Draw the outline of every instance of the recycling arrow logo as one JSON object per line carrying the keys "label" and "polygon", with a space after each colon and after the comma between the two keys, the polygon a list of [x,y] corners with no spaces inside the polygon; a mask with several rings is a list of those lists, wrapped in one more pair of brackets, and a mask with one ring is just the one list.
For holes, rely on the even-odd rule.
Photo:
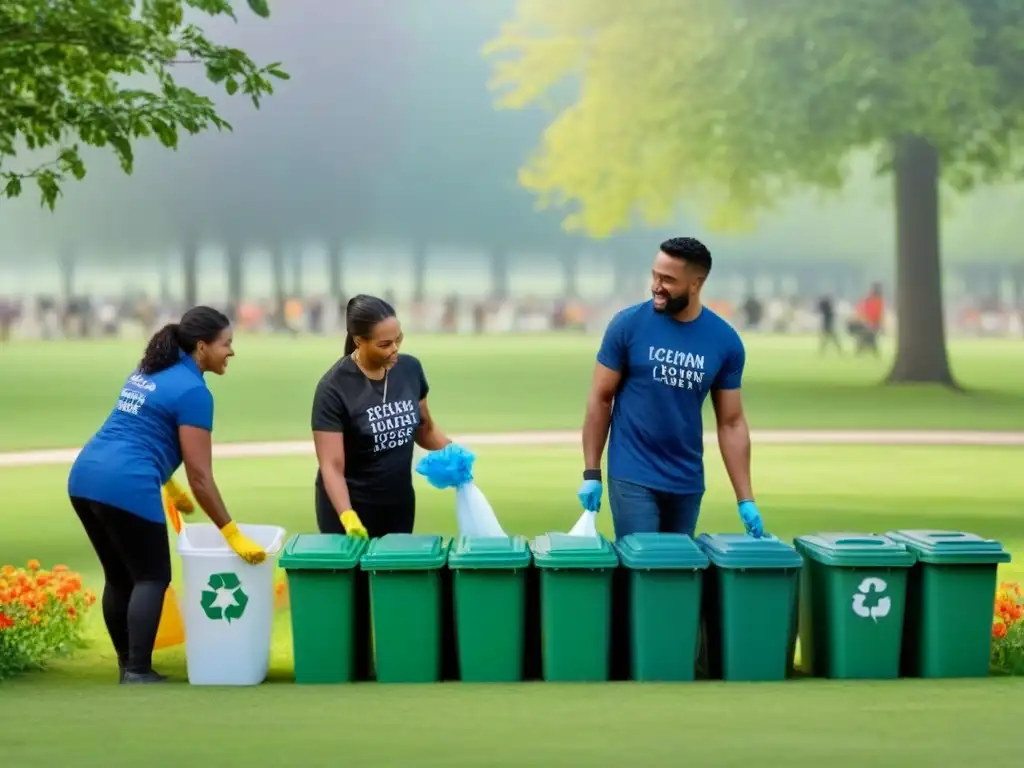
{"label": "recycling arrow logo", "polygon": [[201,606],[207,617],[212,620],[223,620],[229,622],[242,618],[249,600],[247,595],[242,588],[241,582],[237,574],[230,572],[211,575],[206,589],[201,594]]}
{"label": "recycling arrow logo", "polygon": [[876,622],[890,614],[891,606],[891,598],[884,594],[888,587],[884,580],[874,577],[869,577],[862,581],[852,599],[852,608],[854,613],[861,618],[870,618]]}

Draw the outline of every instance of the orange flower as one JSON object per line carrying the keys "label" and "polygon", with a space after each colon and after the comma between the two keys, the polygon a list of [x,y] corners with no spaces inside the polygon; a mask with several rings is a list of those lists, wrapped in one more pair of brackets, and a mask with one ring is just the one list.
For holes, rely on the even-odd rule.
{"label": "orange flower", "polygon": [[0,611],[0,631],[10,628],[14,626],[14,621],[4,613]]}
{"label": "orange flower", "polygon": [[53,574],[67,573],[69,570],[68,566],[58,564],[53,567],[52,570]]}
{"label": "orange flower", "polygon": [[67,609],[67,615],[73,619],[77,616],[77,612],[75,608],[72,606],[68,606]]}
{"label": "orange flower", "polygon": [[35,559],[32,559],[28,561],[26,568],[30,571],[38,571],[41,566],[39,561]]}
{"label": "orange flower", "polygon": [[993,625],[992,634],[994,638],[999,639],[1005,638],[1007,634],[1007,626],[1003,623],[997,623]]}

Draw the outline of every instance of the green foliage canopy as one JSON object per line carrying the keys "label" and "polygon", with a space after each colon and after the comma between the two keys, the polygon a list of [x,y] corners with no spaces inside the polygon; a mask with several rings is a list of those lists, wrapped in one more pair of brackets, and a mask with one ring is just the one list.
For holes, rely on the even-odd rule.
{"label": "green foliage canopy", "polygon": [[937,149],[944,181],[957,190],[1024,175],[1024,155],[1020,152],[1024,120],[1024,3],[1015,0],[739,0],[519,0],[515,17],[484,50],[495,61],[493,83],[504,107],[546,106],[555,114],[536,152],[521,170],[520,183],[539,194],[542,204],[570,206],[566,225],[600,237],[629,226],[637,212],[653,225],[667,222],[684,200],[720,228],[748,227],[755,216],[803,187],[835,192],[845,184],[852,154],[865,150],[875,155],[879,172],[891,171],[893,142],[906,135],[921,138]]}
{"label": "green foliage canopy", "polygon": [[[82,179],[87,171],[80,152],[83,145],[110,148],[126,174],[132,173],[135,140],[155,137],[165,148],[176,149],[182,132],[192,135],[211,129],[231,130],[211,99],[175,82],[175,67],[203,66],[208,80],[223,87],[228,95],[245,94],[257,109],[263,97],[273,93],[272,79],[289,79],[278,62],[260,67],[243,51],[211,42],[201,28],[184,19],[188,9],[213,17],[235,17],[232,0],[4,0],[0,5],[0,188],[7,199],[21,196],[27,180],[37,184],[42,204],[53,210],[67,179]],[[262,18],[269,17],[268,0],[246,0],[251,11]],[[26,152],[47,157],[40,165],[18,165],[18,158]]]}

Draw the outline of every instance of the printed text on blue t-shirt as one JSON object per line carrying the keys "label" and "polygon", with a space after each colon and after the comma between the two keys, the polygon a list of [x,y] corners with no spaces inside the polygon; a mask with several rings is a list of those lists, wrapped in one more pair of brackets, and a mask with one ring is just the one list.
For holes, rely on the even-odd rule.
{"label": "printed text on blue t-shirt", "polygon": [[654,363],[652,367],[652,376],[654,380],[669,386],[692,390],[696,388],[699,392],[703,383],[705,362],[704,356],[667,348],[649,346],[649,359]]}

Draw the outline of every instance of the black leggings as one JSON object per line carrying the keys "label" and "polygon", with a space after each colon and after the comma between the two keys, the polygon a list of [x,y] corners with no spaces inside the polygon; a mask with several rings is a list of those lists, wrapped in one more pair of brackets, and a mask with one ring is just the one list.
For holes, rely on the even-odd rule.
{"label": "black leggings", "polygon": [[[410,491],[408,497],[385,504],[364,504],[353,500],[353,506],[366,529],[370,538],[378,538],[390,533],[412,533],[415,521],[415,495]],[[327,534],[346,534],[340,520],[339,515],[322,485],[317,482],[315,494],[316,513],[319,532]]]}
{"label": "black leggings", "polygon": [[105,581],[102,602],[104,620],[120,664],[126,671],[144,673],[151,670],[153,648],[158,630],[166,591],[171,579],[171,564],[166,524],[146,520],[119,508],[73,496],[70,500],[82,523],[104,571]]}

